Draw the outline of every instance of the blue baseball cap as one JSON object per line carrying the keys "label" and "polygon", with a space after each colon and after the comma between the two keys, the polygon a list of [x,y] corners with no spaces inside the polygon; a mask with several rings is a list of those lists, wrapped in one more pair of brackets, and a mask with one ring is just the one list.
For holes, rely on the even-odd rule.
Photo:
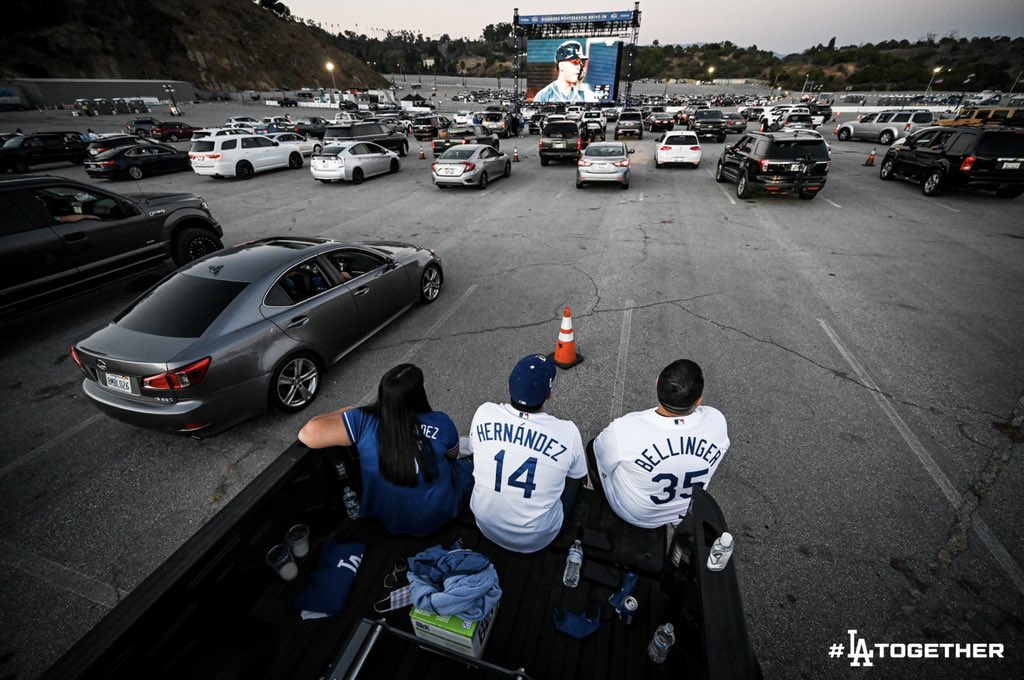
{"label": "blue baseball cap", "polygon": [[535,407],[541,405],[547,398],[551,391],[553,381],[557,373],[557,369],[553,361],[544,355],[535,354],[523,358],[517,362],[509,377],[509,393],[514,406]]}

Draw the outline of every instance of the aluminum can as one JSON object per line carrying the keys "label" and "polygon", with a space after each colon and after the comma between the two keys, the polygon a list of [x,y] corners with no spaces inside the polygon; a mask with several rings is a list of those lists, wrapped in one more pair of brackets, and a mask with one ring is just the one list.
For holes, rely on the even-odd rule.
{"label": "aluminum can", "polygon": [[630,625],[633,623],[635,614],[638,608],[638,600],[634,597],[631,596],[624,599],[622,604],[622,608],[618,610],[619,617],[621,622],[626,625]]}

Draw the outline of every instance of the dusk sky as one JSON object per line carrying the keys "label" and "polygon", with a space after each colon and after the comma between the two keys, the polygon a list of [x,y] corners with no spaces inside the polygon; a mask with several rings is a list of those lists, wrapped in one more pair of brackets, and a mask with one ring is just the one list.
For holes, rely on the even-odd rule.
{"label": "dusk sky", "polygon": [[[753,45],[783,53],[797,52],[836,36],[838,45],[876,42],[890,38],[916,40],[931,32],[941,37],[954,30],[961,37],[1006,35],[1016,37],[1024,35],[1024,0],[820,0],[805,2],[780,2],[776,0],[733,0],[726,2],[686,3],[681,0],[642,0],[640,42],[647,45],[656,39],[663,43],[719,42],[727,39],[741,46]],[[331,0],[283,0],[295,15],[320,21],[372,36],[383,35],[370,29],[412,30],[429,36],[447,33],[453,37],[478,37],[486,24],[511,21],[514,7],[519,7],[520,15],[630,10],[633,2],[612,0],[564,0],[547,2],[538,0],[469,2],[438,0],[391,0],[387,2],[359,2]]]}

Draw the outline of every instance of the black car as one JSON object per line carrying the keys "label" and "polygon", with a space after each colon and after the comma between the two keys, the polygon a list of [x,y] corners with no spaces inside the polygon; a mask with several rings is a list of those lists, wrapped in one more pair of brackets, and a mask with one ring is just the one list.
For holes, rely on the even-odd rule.
{"label": "black car", "polygon": [[72,131],[60,131],[28,134],[9,138],[0,149],[0,172],[11,171],[18,173],[26,173],[34,165],[66,161],[79,164],[86,156],[86,144],[81,133]]}
{"label": "black car", "polygon": [[161,120],[151,117],[134,118],[124,125],[124,129],[126,133],[141,136],[148,136],[152,128],[161,124]]}
{"label": "black car", "polygon": [[110,179],[129,178],[137,180],[150,175],[187,170],[192,170],[187,150],[180,150],[172,146],[160,144],[137,144],[133,146],[110,149],[84,162],[85,171],[89,177]]}
{"label": "black car", "polygon": [[96,188],[89,184],[54,176],[31,176],[0,181],[0,223],[5,227],[0,233],[0,315],[27,310],[52,297],[78,292],[83,288],[170,258],[179,266],[220,249],[223,232],[203,199],[195,194],[148,193],[144,195],[122,195]]}
{"label": "black car", "polygon": [[726,140],[727,128],[727,124],[722,112],[716,109],[699,109],[694,111],[688,120],[688,128],[699,136],[714,136],[720,144]]}
{"label": "black car", "polygon": [[978,189],[994,191],[999,198],[1013,199],[1024,193],[1024,128],[1012,128],[955,126],[927,128],[913,134],[887,151],[881,163],[879,173],[882,180],[898,178],[921,184],[923,195],[936,196],[946,189]]}
{"label": "black car", "polygon": [[418,117],[413,121],[413,134],[416,139],[421,141],[434,139],[439,136],[441,131],[446,129],[453,123],[448,118],[434,114],[431,114]]}
{"label": "black car", "polygon": [[327,127],[332,123],[321,117],[307,117],[295,120],[293,131],[298,134],[323,139]]}
{"label": "black car", "polygon": [[86,158],[92,158],[113,149],[128,147],[152,143],[147,139],[141,139],[137,136],[126,134],[112,134],[101,137],[94,141],[88,143],[86,147]]}
{"label": "black car", "polygon": [[342,142],[359,141],[372,142],[393,151],[404,157],[408,152],[409,145],[405,134],[376,122],[364,121],[365,122],[339,124],[327,126],[323,140],[325,145],[330,142]]}
{"label": "black car", "polygon": [[287,97],[283,97],[279,102],[279,106],[284,107],[298,107],[298,100]]}
{"label": "black car", "polygon": [[649,115],[645,121],[645,125],[650,132],[659,132],[670,131],[674,129],[675,119],[673,114],[662,112],[654,112]]}
{"label": "black car", "polygon": [[453,126],[448,129],[445,136],[431,141],[431,148],[434,157],[438,157],[445,151],[452,146],[464,144],[484,144],[492,147],[495,151],[499,150],[499,136],[482,125],[468,125],[466,126]]}
{"label": "black car", "polygon": [[723,113],[723,116],[726,122],[726,133],[739,132],[745,132],[747,125],[747,119],[738,113]]}
{"label": "black car", "polygon": [[744,200],[757,191],[768,193],[797,193],[801,199],[812,200],[824,187],[830,167],[829,152],[825,140],[817,133],[797,130],[777,132],[748,132],[734,144],[725,148],[715,170],[715,180],[722,183],[732,181],[736,182],[736,195]]}

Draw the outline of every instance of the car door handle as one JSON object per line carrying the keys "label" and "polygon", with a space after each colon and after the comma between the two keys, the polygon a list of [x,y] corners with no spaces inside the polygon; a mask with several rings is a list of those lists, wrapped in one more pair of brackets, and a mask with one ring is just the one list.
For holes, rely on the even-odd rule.
{"label": "car door handle", "polygon": [[290,323],[287,326],[288,329],[302,327],[310,321],[310,317],[306,316],[300,316],[292,319]]}
{"label": "car door handle", "polygon": [[85,232],[72,232],[64,235],[64,239],[69,242],[73,242],[87,239]]}
{"label": "car door handle", "polygon": [[354,296],[361,296],[366,294],[370,292],[370,288],[366,286],[362,286],[354,292]]}

